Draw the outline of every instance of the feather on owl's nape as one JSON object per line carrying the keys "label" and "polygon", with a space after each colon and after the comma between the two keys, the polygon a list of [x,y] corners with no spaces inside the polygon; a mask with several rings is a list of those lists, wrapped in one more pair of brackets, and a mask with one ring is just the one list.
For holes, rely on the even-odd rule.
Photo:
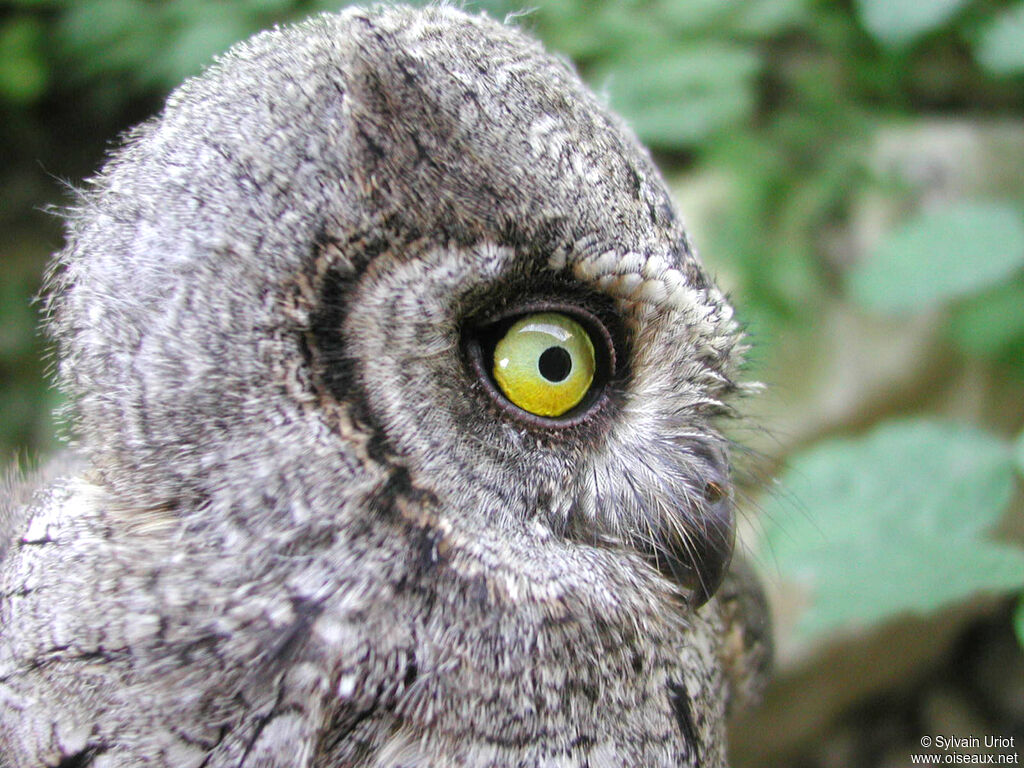
{"label": "feather on owl's nape", "polygon": [[734,526],[727,445],[714,426],[735,390],[743,344],[729,304],[703,272],[651,158],[566,65],[516,29],[448,7],[393,7],[326,15],[243,42],[173,94],[161,114],[136,130],[79,198],[52,284],[50,329],[59,347],[61,384],[73,403],[76,462],[23,506],[0,573],[0,765],[154,766],[724,766],[726,705],[764,666],[737,660],[731,636],[765,637],[757,583],[728,571]]}

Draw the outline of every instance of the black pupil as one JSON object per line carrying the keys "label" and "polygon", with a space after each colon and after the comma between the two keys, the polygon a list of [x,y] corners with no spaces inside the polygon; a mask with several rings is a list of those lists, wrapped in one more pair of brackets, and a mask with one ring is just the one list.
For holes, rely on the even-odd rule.
{"label": "black pupil", "polygon": [[542,376],[549,381],[557,383],[564,380],[572,370],[572,362],[570,354],[563,348],[559,346],[553,346],[546,349],[540,356],[538,363],[538,368]]}

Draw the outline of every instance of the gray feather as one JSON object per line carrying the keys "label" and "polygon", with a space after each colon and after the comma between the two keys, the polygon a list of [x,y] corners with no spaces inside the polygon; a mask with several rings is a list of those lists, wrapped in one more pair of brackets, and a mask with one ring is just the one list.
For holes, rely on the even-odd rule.
{"label": "gray feather", "polygon": [[[257,35],[172,94],[160,115],[136,129],[77,199],[50,287],[49,318],[83,463],[4,505],[0,531],[10,543],[0,571],[0,759],[9,765],[122,766],[725,766],[725,712],[740,663],[724,651],[732,626],[749,618],[711,598],[728,564],[733,532],[727,444],[714,426],[737,389],[743,344],[729,304],[702,270],[658,171],[630,131],[585,88],[570,67],[514,28],[449,8],[352,10]],[[473,362],[471,336],[498,316],[541,304],[576,310],[607,330],[609,370],[598,401],[564,424],[530,418],[503,402]]]}

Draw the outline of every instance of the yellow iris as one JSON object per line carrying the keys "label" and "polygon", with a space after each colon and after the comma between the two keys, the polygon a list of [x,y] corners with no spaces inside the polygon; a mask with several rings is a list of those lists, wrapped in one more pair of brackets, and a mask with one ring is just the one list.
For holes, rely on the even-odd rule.
{"label": "yellow iris", "polygon": [[591,386],[595,370],[595,355],[592,343],[587,333],[577,322],[562,314],[549,312],[528,315],[514,323],[495,347],[493,375],[503,393],[513,404],[533,414],[546,417],[556,417],[564,414],[580,402]]}

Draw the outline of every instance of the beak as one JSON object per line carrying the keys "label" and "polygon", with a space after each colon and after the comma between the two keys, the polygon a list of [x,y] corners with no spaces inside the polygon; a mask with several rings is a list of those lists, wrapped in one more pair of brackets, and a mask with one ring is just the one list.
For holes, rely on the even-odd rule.
{"label": "beak", "polygon": [[688,589],[691,594],[689,602],[696,608],[705,604],[715,593],[721,584],[729,568],[735,541],[735,523],[734,508],[731,496],[719,483],[709,482],[705,489],[705,503],[685,513],[682,518],[663,524],[655,539],[653,555],[656,566],[663,575]]}

